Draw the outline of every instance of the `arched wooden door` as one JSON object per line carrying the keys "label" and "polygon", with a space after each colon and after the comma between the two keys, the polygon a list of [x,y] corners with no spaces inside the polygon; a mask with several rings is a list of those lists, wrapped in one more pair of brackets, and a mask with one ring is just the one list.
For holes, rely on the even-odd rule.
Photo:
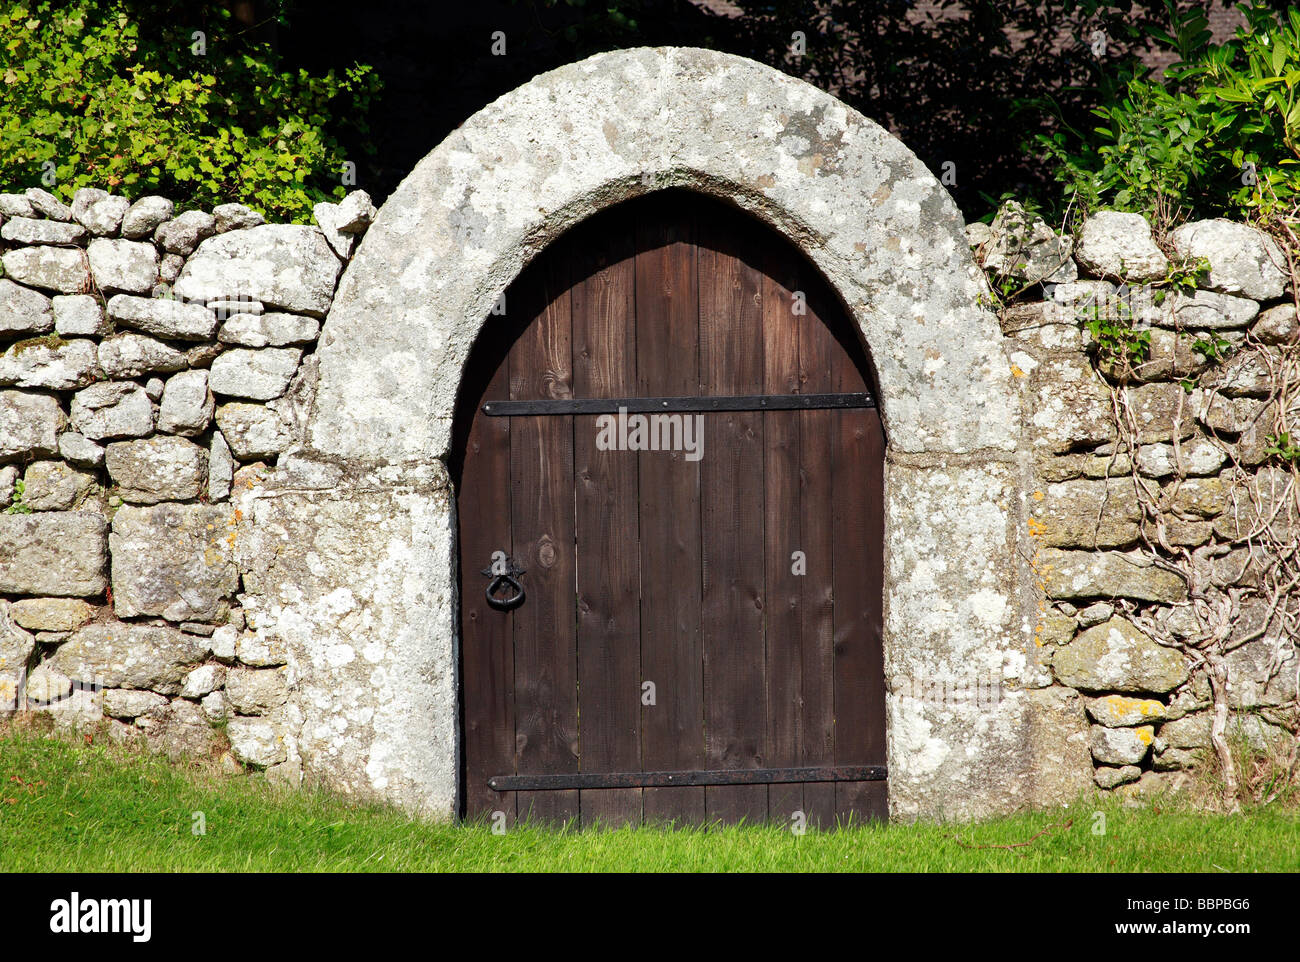
{"label": "arched wooden door", "polygon": [[[866,362],[840,307],[812,267],[781,237],[740,212],[699,195],[665,192],[614,208],[580,225],[541,255],[514,283],[472,352],[457,423],[464,802],[465,816],[613,822],[806,819],[810,825],[886,816],[884,683],[882,661],[883,438],[866,378]],[[523,603],[508,607],[517,589],[499,574],[519,569]]]}

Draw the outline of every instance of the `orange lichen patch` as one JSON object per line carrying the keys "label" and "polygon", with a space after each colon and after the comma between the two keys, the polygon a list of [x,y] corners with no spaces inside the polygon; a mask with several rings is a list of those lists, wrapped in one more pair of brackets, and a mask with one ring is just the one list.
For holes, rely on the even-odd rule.
{"label": "orange lichen patch", "polygon": [[1160,702],[1150,699],[1144,699],[1132,698],[1120,695],[1109,695],[1101,699],[1109,713],[1116,717],[1135,711],[1145,716],[1159,714],[1164,706]]}
{"label": "orange lichen patch", "polygon": [[1161,702],[1151,699],[1131,698],[1119,695],[1112,695],[1092,700],[1088,703],[1087,710],[1093,720],[1112,729],[1129,728],[1137,740],[1144,745],[1153,744],[1155,728],[1150,724],[1142,724],[1146,720],[1161,721],[1166,717],[1165,707]]}
{"label": "orange lichen patch", "polygon": [[1014,377],[1021,378],[1026,376],[1024,371],[1016,364],[1012,363],[1010,367],[1012,373]]}
{"label": "orange lichen patch", "polygon": [[1040,490],[1036,490],[1032,496],[1036,501],[1040,501],[1044,500],[1045,496],[1044,492]]}
{"label": "orange lichen patch", "polygon": [[242,513],[239,509],[235,509],[227,522],[228,533],[226,539],[228,546],[233,550],[237,537],[237,527],[239,522],[243,517]]}
{"label": "orange lichen patch", "polygon": [[[1035,586],[1045,594],[1047,580],[1053,569],[1052,564],[1039,564],[1040,549],[1036,549],[1033,557],[1030,561],[1031,570],[1035,579]],[[1045,609],[1045,599],[1039,598],[1039,610]]]}

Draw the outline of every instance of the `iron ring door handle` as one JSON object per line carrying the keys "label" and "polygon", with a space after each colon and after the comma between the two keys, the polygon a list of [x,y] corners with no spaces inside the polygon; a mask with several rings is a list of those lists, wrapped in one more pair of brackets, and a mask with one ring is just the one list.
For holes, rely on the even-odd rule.
{"label": "iron ring door handle", "polygon": [[[498,610],[507,611],[519,607],[525,601],[525,590],[521,583],[509,575],[498,575],[491,581],[485,592],[487,602],[492,607]],[[514,589],[514,593],[504,597],[497,597],[495,593],[504,583]]]}
{"label": "iron ring door handle", "polygon": [[[507,557],[502,571],[499,560],[494,560],[494,564],[482,570],[483,575],[492,579],[485,590],[485,596],[489,606],[497,610],[508,611],[517,608],[524,603],[526,595],[523,585],[517,580],[517,576],[522,576],[526,571],[518,566],[514,560]],[[509,587],[513,592],[503,597],[498,597],[497,592],[504,587]]]}

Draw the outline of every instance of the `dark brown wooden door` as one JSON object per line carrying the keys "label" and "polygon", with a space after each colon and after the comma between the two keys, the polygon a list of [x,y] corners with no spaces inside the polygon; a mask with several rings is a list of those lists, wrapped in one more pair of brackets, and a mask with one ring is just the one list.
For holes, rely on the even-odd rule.
{"label": "dark brown wooden door", "polygon": [[[527,414],[491,414],[502,401],[868,394],[865,360],[839,305],[814,270],[786,241],[740,212],[698,195],[667,192],[608,210],[551,245],[512,286],[473,350],[455,428],[460,557],[464,815],[609,823],[794,820],[823,825],[887,815],[882,651],[883,437],[874,406],[802,409],[683,412],[638,434],[633,415],[619,416],[524,404]],[[489,602],[494,556],[522,567],[523,604],[505,611]],[[501,580],[493,596],[499,602],[514,591]]]}

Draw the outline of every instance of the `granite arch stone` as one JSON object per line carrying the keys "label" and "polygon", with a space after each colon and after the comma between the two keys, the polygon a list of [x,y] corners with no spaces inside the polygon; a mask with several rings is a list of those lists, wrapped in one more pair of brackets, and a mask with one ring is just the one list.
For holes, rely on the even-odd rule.
{"label": "granite arch stone", "polygon": [[734,203],[794,242],[827,277],[860,328],[876,369],[886,432],[895,451],[959,453],[1015,447],[1011,378],[995,316],[979,304],[986,285],[968,250],[961,213],[937,179],[898,139],[829,94],[754,61],[703,49],[642,48],[602,54],[543,74],[477,112],[420,162],[384,205],[343,278],[324,329],[318,397],[308,437],[315,448],[352,458],[397,461],[446,456],[461,369],[494,304],[525,265],[563,231],[610,204],[668,187],[693,189]]}

